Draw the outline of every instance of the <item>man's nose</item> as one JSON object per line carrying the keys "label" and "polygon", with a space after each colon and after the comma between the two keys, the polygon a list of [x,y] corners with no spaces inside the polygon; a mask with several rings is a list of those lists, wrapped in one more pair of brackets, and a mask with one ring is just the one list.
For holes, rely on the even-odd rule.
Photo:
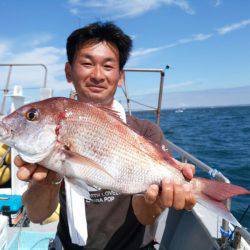
{"label": "man's nose", "polygon": [[96,84],[101,83],[104,79],[104,75],[102,70],[100,66],[95,66],[93,69],[91,76],[91,80]]}

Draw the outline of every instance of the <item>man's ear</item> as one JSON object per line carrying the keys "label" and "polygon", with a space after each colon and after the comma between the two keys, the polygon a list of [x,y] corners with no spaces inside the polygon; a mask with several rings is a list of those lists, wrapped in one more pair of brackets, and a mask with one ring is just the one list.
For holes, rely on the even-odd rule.
{"label": "man's ear", "polygon": [[66,78],[69,83],[72,83],[73,79],[72,81],[71,66],[68,61],[65,65],[65,72]]}
{"label": "man's ear", "polygon": [[125,72],[122,70],[120,74],[120,79],[119,77],[118,85],[116,86],[121,87],[122,87],[124,79],[125,79]]}

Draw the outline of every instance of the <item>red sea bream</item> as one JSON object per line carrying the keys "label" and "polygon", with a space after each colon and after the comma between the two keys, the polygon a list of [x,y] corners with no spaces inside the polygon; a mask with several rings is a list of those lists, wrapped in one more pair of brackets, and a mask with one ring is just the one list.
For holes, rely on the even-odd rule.
{"label": "red sea bream", "polygon": [[116,113],[108,108],[64,98],[52,98],[45,100],[25,105],[3,119],[0,123],[0,140],[17,150],[24,160],[31,163],[39,163],[49,169],[56,171],[75,185],[83,189],[86,184],[127,194],[143,193],[152,184],[160,185],[163,178],[182,184],[188,183],[198,202],[225,218],[234,223],[233,217],[226,211],[221,201],[238,194],[249,194],[248,190],[234,185],[222,183],[201,178],[195,178],[187,182],[180,171],[181,167],[174,161],[172,157],[161,149],[138,134],[118,118]]}

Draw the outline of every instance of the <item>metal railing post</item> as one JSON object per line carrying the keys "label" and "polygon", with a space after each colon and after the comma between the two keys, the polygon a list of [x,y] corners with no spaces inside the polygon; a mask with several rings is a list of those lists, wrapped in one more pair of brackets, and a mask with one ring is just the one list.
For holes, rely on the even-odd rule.
{"label": "metal railing post", "polygon": [[[229,232],[230,230],[229,226],[229,222],[224,219],[222,219],[222,228],[225,232]],[[231,199],[227,199],[224,204],[225,204],[225,205],[230,212],[231,208]],[[226,236],[222,234],[221,240],[222,238],[222,243],[225,243],[227,241],[228,237],[226,237]],[[231,183],[230,182],[226,177],[226,180],[223,182],[227,183]]]}
{"label": "metal railing post", "polygon": [[[161,74],[160,83],[159,93],[158,100],[158,104],[156,108],[154,107],[150,107],[152,109],[155,111],[156,111],[156,124],[159,125],[160,123],[160,116],[162,100],[163,89],[164,85],[164,81],[165,71],[162,69],[146,69],[132,68],[128,68],[123,70],[126,72],[138,72],[159,73]],[[124,93],[127,100],[127,103],[129,114],[131,114],[131,107],[130,105],[131,101],[128,96],[128,91],[126,82],[124,77],[124,83],[125,93]],[[167,64],[166,69],[169,69],[169,67]],[[148,107],[150,106],[145,105],[143,105]],[[140,104],[139,102],[136,103]]]}
{"label": "metal railing post", "polygon": [[5,111],[6,99],[7,95],[9,91],[10,80],[11,76],[12,70],[13,67],[34,66],[39,66],[43,68],[44,68],[44,73],[43,88],[46,88],[47,84],[47,80],[48,70],[46,66],[47,65],[41,64],[36,64],[38,63],[30,64],[20,64],[16,63],[18,64],[0,64],[0,68],[1,66],[5,66],[9,67],[9,70],[5,87],[3,91],[3,98],[1,108],[1,114],[3,115]]}
{"label": "metal railing post", "polygon": [[47,65],[41,64],[40,64],[44,69],[45,73],[44,71],[44,80],[43,87],[46,88],[47,84],[47,80],[48,70],[46,66]]}
{"label": "metal railing post", "polygon": [[127,103],[127,107],[128,109],[129,115],[131,115],[131,111],[130,100],[128,94],[128,90],[126,82],[126,77],[124,73],[124,81],[125,95]]}
{"label": "metal railing post", "polygon": [[6,98],[9,91],[10,77],[11,77],[12,69],[12,65],[9,65],[9,69],[7,77],[6,85],[3,91],[3,98],[1,108],[1,115],[4,115],[5,110]]}
{"label": "metal railing post", "polygon": [[161,109],[162,99],[163,91],[164,79],[165,73],[163,70],[159,73],[161,74],[160,85],[159,93],[158,102],[157,110],[156,113],[157,111],[157,116],[156,123],[159,127],[160,123],[160,115]]}

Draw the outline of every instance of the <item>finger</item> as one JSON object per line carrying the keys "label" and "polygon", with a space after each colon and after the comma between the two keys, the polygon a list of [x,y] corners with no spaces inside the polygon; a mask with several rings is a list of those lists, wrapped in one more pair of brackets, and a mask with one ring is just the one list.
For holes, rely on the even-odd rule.
{"label": "finger", "polygon": [[47,177],[48,173],[48,169],[47,169],[43,167],[38,165],[35,172],[34,173],[32,177],[35,181],[41,181],[45,179]]}
{"label": "finger", "polygon": [[22,180],[23,181],[29,181],[31,178],[37,167],[36,164],[25,164],[21,166],[17,172],[17,175],[18,179]]}
{"label": "finger", "polygon": [[152,204],[156,201],[159,191],[159,187],[156,185],[151,185],[147,190],[144,196],[146,202],[150,204]]}
{"label": "finger", "polygon": [[14,164],[18,167],[20,167],[25,164],[25,163],[19,155],[17,155],[14,159]]}
{"label": "finger", "polygon": [[188,184],[184,184],[183,187],[185,191],[186,195],[185,193],[185,204],[184,209],[188,210],[192,210],[192,209],[196,203],[196,200],[194,196],[190,190],[190,185]]}
{"label": "finger", "polygon": [[183,167],[188,168],[190,168],[191,169],[193,174],[195,173],[195,166],[193,164],[187,163],[182,163],[182,167],[185,168]]}
{"label": "finger", "polygon": [[173,203],[173,184],[172,182],[168,183],[167,179],[165,177],[162,181],[162,192],[160,198],[161,201],[163,206],[166,208],[167,207],[172,207]]}
{"label": "finger", "polygon": [[192,179],[195,172],[195,168],[194,165],[190,164],[185,164],[183,167],[182,172],[184,176],[188,179]]}
{"label": "finger", "polygon": [[196,200],[193,194],[191,192],[188,196],[187,198],[186,196],[186,201],[184,209],[186,210],[190,210],[188,211],[192,210],[192,209],[195,205],[196,204]]}
{"label": "finger", "polygon": [[173,206],[176,210],[180,210],[184,208],[185,206],[185,193],[186,193],[181,185],[177,184],[174,184],[174,191]]}

